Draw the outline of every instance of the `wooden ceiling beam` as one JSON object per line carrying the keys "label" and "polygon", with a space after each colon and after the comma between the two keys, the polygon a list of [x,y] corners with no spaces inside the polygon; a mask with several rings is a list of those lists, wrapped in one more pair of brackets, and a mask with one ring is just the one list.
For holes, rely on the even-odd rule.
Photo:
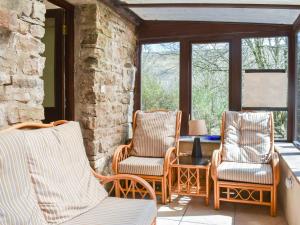
{"label": "wooden ceiling beam", "polygon": [[143,20],[129,9],[126,7],[124,7],[122,3],[118,0],[102,0],[102,2],[113,10],[121,16],[129,21],[135,25],[138,26],[142,23]]}
{"label": "wooden ceiling beam", "polygon": [[128,4],[126,3],[122,2],[118,5],[121,6],[131,8],[174,8],[178,7],[203,8],[255,8],[260,9],[258,8],[271,9],[300,9],[300,3],[299,5],[279,4],[247,4],[219,3],[146,3],[132,4]]}

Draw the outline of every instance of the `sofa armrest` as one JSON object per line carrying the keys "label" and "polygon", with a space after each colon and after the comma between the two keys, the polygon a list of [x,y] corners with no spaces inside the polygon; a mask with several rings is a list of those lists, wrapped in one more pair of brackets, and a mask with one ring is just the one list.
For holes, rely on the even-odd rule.
{"label": "sofa armrest", "polygon": [[114,196],[124,198],[146,198],[148,195],[150,199],[156,201],[156,196],[155,192],[148,182],[147,182],[143,179],[137,176],[133,175],[125,174],[121,174],[110,176],[104,176],[99,174],[92,170],[93,173],[95,177],[99,179],[100,183],[105,186],[108,187],[108,194],[110,195],[114,194]]}
{"label": "sofa armrest", "polygon": [[164,162],[164,170],[165,174],[168,174],[170,168],[170,164],[174,162],[176,160],[177,156],[177,151],[176,147],[172,147],[168,149],[165,155]]}
{"label": "sofa armrest", "polygon": [[273,173],[274,184],[277,185],[279,184],[280,180],[280,175],[279,160],[279,156],[277,152],[273,152],[272,155],[271,163],[272,167]]}
{"label": "sofa armrest", "polygon": [[120,162],[129,157],[129,154],[132,147],[132,141],[130,144],[126,145],[120,145],[115,152],[113,156],[112,164],[112,168],[115,174],[118,174],[118,166],[119,162]]}
{"label": "sofa armrest", "polygon": [[217,169],[221,162],[221,148],[217,150],[215,150],[213,151],[212,158],[211,173],[211,175],[214,181],[218,180],[217,179]]}

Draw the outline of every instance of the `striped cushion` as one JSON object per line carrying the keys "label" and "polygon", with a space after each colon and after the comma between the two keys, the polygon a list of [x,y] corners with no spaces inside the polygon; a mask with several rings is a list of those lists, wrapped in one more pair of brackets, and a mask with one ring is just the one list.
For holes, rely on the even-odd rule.
{"label": "striped cushion", "polygon": [[24,144],[24,135],[21,131],[13,130],[14,131],[5,132],[0,134],[0,225],[40,225],[47,224],[38,205],[36,196],[30,179],[30,175],[27,162],[26,161],[26,147]]}
{"label": "striped cushion", "polygon": [[55,224],[61,223],[71,219],[85,212],[94,207],[106,197],[107,193],[92,174],[86,155],[80,128],[78,122],[68,122],[68,123],[57,127],[40,129],[36,130],[24,131],[30,150],[28,154],[29,167],[40,207],[41,208],[48,223]]}
{"label": "striped cushion", "polygon": [[151,225],[156,216],[157,212],[155,201],[149,200],[125,199],[110,197],[108,197],[98,205],[94,208],[88,212],[81,215],[61,225]]}
{"label": "striped cushion", "polygon": [[225,112],[224,137],[224,142],[222,156],[222,160],[226,161],[230,161],[250,163],[268,163],[270,159],[271,147],[271,134],[272,130],[271,125],[271,112]]}
{"label": "striped cushion", "polygon": [[163,112],[153,112],[149,113],[141,112],[137,112],[136,119],[136,126],[133,137],[133,148],[131,154],[135,156],[150,157],[164,157],[167,150],[171,147],[175,146],[176,120],[177,112]]}
{"label": "striped cushion", "polygon": [[263,184],[272,184],[273,180],[272,173],[272,169],[270,165],[268,164],[246,163],[226,162],[222,162],[217,169],[218,177],[221,181],[222,180],[245,182]]}
{"label": "striped cushion", "polygon": [[118,169],[119,173],[123,173],[141,175],[147,175],[158,176],[163,175],[163,172],[164,158],[151,158],[139,157],[131,156],[124,160],[119,163],[119,165]]}

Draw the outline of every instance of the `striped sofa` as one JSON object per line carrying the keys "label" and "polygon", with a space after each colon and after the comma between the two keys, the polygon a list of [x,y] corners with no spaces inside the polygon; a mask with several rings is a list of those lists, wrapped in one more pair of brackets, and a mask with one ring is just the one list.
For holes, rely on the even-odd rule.
{"label": "striped sofa", "polygon": [[[77,122],[60,122],[45,125],[32,123],[21,124],[0,133],[0,225],[42,225],[51,224],[74,225],[154,225],[157,211],[155,194],[150,185],[139,177],[129,175],[105,177],[91,170],[85,151],[80,127]],[[141,196],[147,199],[128,199],[125,193],[119,187],[125,182],[135,189],[136,193],[141,192]],[[19,129],[22,128],[42,128],[43,129]],[[108,196],[113,194],[113,197]]]}
{"label": "striped sofa", "polygon": [[277,154],[274,150],[274,139],[273,116],[272,112],[237,112],[229,111],[223,113],[222,120],[221,137],[221,146],[219,150],[214,151],[212,162],[212,175],[214,182],[215,207],[217,210],[220,206],[220,201],[225,201],[263,205],[270,206],[271,215],[276,216],[277,186],[279,182],[279,159]]}

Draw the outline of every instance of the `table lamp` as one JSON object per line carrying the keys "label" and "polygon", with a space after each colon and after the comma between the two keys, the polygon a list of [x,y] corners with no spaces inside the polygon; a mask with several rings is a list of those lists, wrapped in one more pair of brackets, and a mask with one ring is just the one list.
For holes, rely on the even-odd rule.
{"label": "table lamp", "polygon": [[193,136],[197,136],[194,139],[192,155],[192,157],[197,158],[202,158],[202,152],[201,147],[200,136],[203,135],[207,134],[207,128],[205,122],[205,120],[190,120],[189,123],[189,135]]}

